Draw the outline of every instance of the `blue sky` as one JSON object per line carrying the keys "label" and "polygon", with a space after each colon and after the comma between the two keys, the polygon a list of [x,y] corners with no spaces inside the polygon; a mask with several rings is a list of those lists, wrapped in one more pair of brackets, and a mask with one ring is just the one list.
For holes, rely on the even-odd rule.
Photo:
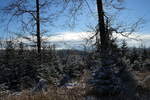
{"label": "blue sky", "polygon": [[124,11],[122,13],[123,16],[121,16],[121,19],[124,19],[128,21],[131,21],[135,18],[143,17],[145,21],[145,25],[144,23],[143,27],[144,25],[143,30],[142,28],[140,32],[145,33],[149,33],[150,35],[150,15],[149,11],[150,13],[150,8],[149,3],[150,5],[150,0],[125,0],[125,7],[128,8]]}
{"label": "blue sky", "polygon": [[[139,18],[143,17],[145,22],[144,23],[141,28],[142,29],[137,30],[137,33],[142,34],[146,34],[150,35],[150,8],[149,3],[150,5],[150,0],[123,0],[125,1],[123,5],[126,9],[117,14],[116,20],[121,23],[132,23],[136,21]],[[75,32],[84,32],[88,31],[87,25],[88,27],[89,23],[91,25],[95,25],[97,22],[96,18],[92,17],[94,16],[89,13],[91,13],[89,9],[84,9],[79,13],[85,12],[85,14],[80,15],[77,19],[75,27],[71,28],[68,28],[68,23],[70,20],[63,16],[58,20],[56,21],[57,25],[53,27],[49,26],[45,27],[50,30],[49,31],[48,34],[59,35],[57,34],[62,34],[67,32],[71,33],[71,32],[75,34]],[[93,3],[94,0],[90,1],[91,0],[86,0],[89,2],[91,10],[95,13],[96,13],[96,5],[94,5],[95,2]],[[0,30],[0,37],[6,36],[8,35],[6,31],[2,27],[3,24],[2,23]],[[0,0],[0,4],[3,5],[7,5],[7,2],[12,0]],[[19,23],[16,22],[13,22],[12,28],[13,26],[14,31],[18,30],[18,27],[15,26]],[[5,17],[6,16],[0,15],[1,17]],[[3,7],[2,5],[1,7]]]}

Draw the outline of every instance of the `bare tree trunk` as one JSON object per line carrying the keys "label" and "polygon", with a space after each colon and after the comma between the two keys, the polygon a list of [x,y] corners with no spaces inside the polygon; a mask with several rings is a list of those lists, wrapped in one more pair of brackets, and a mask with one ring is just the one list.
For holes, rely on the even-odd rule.
{"label": "bare tree trunk", "polygon": [[38,52],[40,55],[41,51],[41,41],[40,28],[40,11],[39,4],[39,0],[36,0],[36,21],[37,31],[36,29],[37,35],[37,44]]}
{"label": "bare tree trunk", "polygon": [[100,37],[100,45],[101,43],[100,48],[100,54],[102,58],[101,61],[102,59],[102,65],[104,65],[104,63],[106,59],[105,59],[107,55],[108,51],[109,53],[108,49],[109,35],[108,31],[107,33],[106,31],[105,18],[103,17],[105,17],[103,8],[103,4],[102,0],[97,0],[97,4],[98,16],[98,21],[99,29],[100,35],[99,33]]}

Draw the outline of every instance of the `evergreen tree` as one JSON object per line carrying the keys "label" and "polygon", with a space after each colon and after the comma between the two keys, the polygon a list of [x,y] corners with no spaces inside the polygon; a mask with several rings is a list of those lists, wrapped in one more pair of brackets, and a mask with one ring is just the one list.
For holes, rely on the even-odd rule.
{"label": "evergreen tree", "polygon": [[131,52],[130,59],[131,64],[135,62],[134,61],[138,60],[136,61],[138,61],[139,55],[136,47],[134,47]]}
{"label": "evergreen tree", "polygon": [[[117,48],[117,46],[114,41],[114,39],[112,39],[112,35],[113,31],[109,24],[109,20],[107,16],[105,14],[103,2],[103,0],[97,0],[97,4],[98,18],[98,33],[100,41],[98,40],[100,43],[99,47],[97,47],[100,54],[101,64],[97,70],[96,69],[95,75],[94,75],[92,80],[91,81],[92,86],[94,91],[95,91],[97,95],[112,95],[120,93],[121,89],[121,85],[120,78],[115,75],[115,72],[114,67],[118,68],[121,66],[117,66],[117,63],[120,63],[119,59],[118,61],[119,53],[116,52]],[[113,3],[113,0],[112,1]]]}
{"label": "evergreen tree", "polygon": [[142,57],[142,61],[146,61],[144,60],[148,59],[148,55],[147,48],[144,46],[142,49],[142,54],[141,52]]}
{"label": "evergreen tree", "polygon": [[122,42],[121,49],[121,53],[122,57],[123,57],[127,56],[128,50],[127,43],[124,39]]}

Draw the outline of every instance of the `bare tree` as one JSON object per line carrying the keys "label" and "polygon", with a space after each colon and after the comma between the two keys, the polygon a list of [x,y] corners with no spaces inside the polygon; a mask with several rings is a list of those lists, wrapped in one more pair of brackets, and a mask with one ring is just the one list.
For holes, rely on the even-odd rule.
{"label": "bare tree", "polygon": [[[108,60],[109,56],[108,58],[110,51],[110,45],[111,45],[110,43],[112,38],[112,34],[114,30],[114,28],[112,28],[111,23],[112,20],[108,15],[110,8],[112,9],[112,8],[116,10],[116,9],[118,10],[122,10],[123,8],[121,4],[123,1],[124,0],[119,1],[121,0],[96,0],[97,9],[97,13],[98,17],[97,15],[98,20],[97,21],[98,23],[94,29],[92,25],[91,27],[90,25],[90,29],[92,27],[92,31],[94,31],[93,36],[92,36],[88,39],[92,40],[90,39],[95,39],[96,41],[97,42],[93,45],[95,45],[97,49],[97,53],[98,51],[101,57],[101,61],[103,66],[105,65],[107,60]],[[86,2],[88,6],[89,9],[91,9],[90,7],[90,3],[89,5],[88,0],[86,0]]]}
{"label": "bare tree", "polygon": [[[9,17],[8,23],[7,25],[9,30],[9,26],[12,26],[12,24],[11,22],[15,21],[13,20],[17,21],[17,24],[15,25],[20,24],[17,26],[21,25],[20,30],[18,29],[17,32],[12,32],[16,35],[25,38],[23,39],[32,40],[35,44],[36,42],[37,49],[39,54],[41,53],[41,49],[42,35],[47,32],[47,28],[43,27],[44,26],[47,24],[48,24],[52,25],[54,17],[55,19],[56,17],[56,12],[51,11],[51,13],[49,13],[49,10],[51,7],[58,6],[58,2],[51,0],[32,0],[34,1],[28,0],[13,0],[15,1],[11,1],[2,9],[5,14],[11,15],[11,17]],[[31,34],[34,37],[36,37],[36,40],[30,37]],[[28,37],[27,34],[30,34]],[[19,33],[18,31],[19,30]]]}
{"label": "bare tree", "polygon": [[37,34],[37,42],[38,52],[40,55],[41,51],[41,41],[40,28],[40,7],[39,0],[36,0],[36,22],[37,32],[36,30]]}
{"label": "bare tree", "polygon": [[[73,22],[77,13],[78,13],[78,9],[80,9],[82,8],[83,0],[76,0],[78,1],[72,0],[33,0],[13,0],[15,1],[11,1],[2,9],[5,14],[11,15],[11,16],[8,20],[8,24],[6,25],[11,27],[13,21],[15,20],[21,27],[20,26],[20,31],[17,30],[17,32],[12,32],[16,35],[24,38],[25,39],[32,41],[36,44],[39,55],[41,51],[41,45],[43,40],[41,36],[49,30],[45,27],[48,22],[50,28],[50,26],[55,26],[55,23],[54,23],[58,17],[59,16],[65,12],[70,13],[66,15],[69,16],[71,22]],[[31,35],[35,38],[33,39],[32,37],[31,39]],[[30,34],[30,36],[27,36],[27,34]],[[77,1],[79,2],[81,3],[77,3]],[[36,36],[36,41],[35,39]],[[8,28],[9,30],[9,27]]]}
{"label": "bare tree", "polygon": [[[118,12],[125,9],[123,6],[123,1],[125,0],[96,0],[97,10],[97,15],[98,20],[97,21],[98,23],[94,29],[93,26],[89,26],[90,30],[91,28],[92,30],[93,35],[88,39],[94,39],[94,41],[96,41],[94,45],[96,46],[98,52],[100,53],[102,65],[105,65],[112,52],[111,49],[111,42],[114,41],[113,37],[113,33],[119,34],[123,36],[123,37],[130,38],[130,35],[136,31],[136,30],[140,28],[139,25],[143,24],[143,18],[138,18],[136,22],[133,22],[131,23],[127,26],[123,24],[129,24],[127,23],[120,23],[122,24],[117,23],[113,23],[114,20],[116,20],[112,18],[115,17],[114,14],[117,15],[114,13],[114,9],[117,13]],[[113,14],[111,16],[111,12],[112,10]],[[91,5],[87,3],[86,1],[87,5]],[[138,39],[133,39],[136,40]],[[89,0],[85,0],[87,1]],[[87,6],[89,7],[91,6]]]}
{"label": "bare tree", "polygon": [[[106,51],[108,48],[108,41],[109,37],[107,36],[109,36],[107,32],[106,34],[106,30],[104,16],[103,4],[102,0],[97,0],[97,4],[98,14],[98,23],[100,35],[101,51],[101,54],[103,54],[105,50]],[[102,59],[102,66],[104,61],[105,60],[107,59]]]}
{"label": "bare tree", "polygon": [[[12,20],[17,17],[18,20],[19,18],[23,27],[22,28],[24,33],[28,32],[27,31],[32,34],[36,35],[37,39],[37,43],[38,53],[42,52],[41,51],[41,40],[40,21],[41,21],[40,18],[40,7],[39,0],[35,0],[37,1],[35,2],[36,6],[36,10],[34,7],[32,9],[32,6],[34,6],[34,4],[30,5],[28,4],[32,2],[30,2],[27,0],[16,0],[12,2],[11,2],[4,8],[3,9],[4,12],[10,14],[11,14],[11,18],[9,20],[8,24],[10,24]],[[35,32],[34,30],[35,24],[36,26],[36,33],[33,32]],[[28,20],[24,17],[29,17],[30,15],[30,19]],[[26,39],[29,39],[27,36]],[[30,24],[32,25],[29,25]]]}

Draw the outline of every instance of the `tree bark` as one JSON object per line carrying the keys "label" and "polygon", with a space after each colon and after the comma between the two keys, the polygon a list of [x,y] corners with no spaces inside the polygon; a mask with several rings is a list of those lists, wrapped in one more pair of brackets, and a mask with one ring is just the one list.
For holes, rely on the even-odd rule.
{"label": "tree bark", "polygon": [[101,0],[97,0],[97,4],[98,18],[99,32],[100,32],[99,37],[100,35],[100,52],[102,63],[102,65],[106,64],[103,62],[107,62],[104,60],[107,60],[107,55],[109,51],[108,52],[109,47],[108,49],[109,39],[109,33],[106,31],[105,18],[103,6],[103,1]]}
{"label": "tree bark", "polygon": [[41,40],[40,27],[40,11],[39,4],[39,0],[36,0],[36,27],[37,29],[36,30],[37,34],[36,32],[37,38],[37,46],[38,52],[40,55],[41,51]]}

